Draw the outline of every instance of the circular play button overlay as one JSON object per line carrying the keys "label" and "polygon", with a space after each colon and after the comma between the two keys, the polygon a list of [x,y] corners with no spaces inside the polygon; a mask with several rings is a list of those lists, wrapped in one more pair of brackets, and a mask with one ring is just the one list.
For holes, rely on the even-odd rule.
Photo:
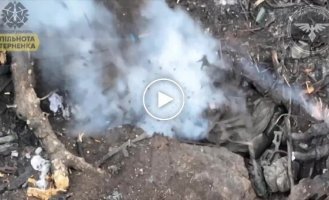
{"label": "circular play button overlay", "polygon": [[180,85],[176,82],[170,79],[165,78],[161,78],[153,81],[149,83],[144,91],[143,98],[143,104],[146,111],[150,116],[158,120],[164,121],[173,119],[178,116],[181,112],[184,106],[184,94],[183,90]]}

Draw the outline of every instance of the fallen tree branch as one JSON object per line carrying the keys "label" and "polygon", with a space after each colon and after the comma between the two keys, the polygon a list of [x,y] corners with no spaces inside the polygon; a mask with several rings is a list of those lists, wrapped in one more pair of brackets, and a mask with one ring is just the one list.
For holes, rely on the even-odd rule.
{"label": "fallen tree branch", "polygon": [[35,93],[34,86],[33,66],[27,55],[22,53],[18,53],[13,55],[14,60],[11,66],[13,83],[14,83],[15,95],[15,105],[17,105],[16,113],[22,119],[24,119],[31,130],[33,130],[34,134],[39,140],[42,146],[49,155],[52,166],[53,177],[57,188],[67,189],[69,180],[68,179],[68,168],[71,167],[80,170],[88,170],[94,172],[102,172],[86,162],[83,158],[78,157],[67,151],[63,143],[61,143],[54,132],[48,119],[40,107],[40,100]]}

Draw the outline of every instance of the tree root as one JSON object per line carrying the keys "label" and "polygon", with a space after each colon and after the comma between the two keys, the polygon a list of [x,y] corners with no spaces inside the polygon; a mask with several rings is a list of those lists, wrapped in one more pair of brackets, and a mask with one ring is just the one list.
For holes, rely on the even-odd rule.
{"label": "tree root", "polygon": [[69,152],[56,136],[47,117],[40,107],[40,98],[38,98],[34,89],[34,83],[33,64],[27,55],[22,53],[18,53],[14,55],[14,60],[11,66],[13,80],[15,92],[15,103],[17,106],[16,111],[19,118],[25,120],[30,129],[34,131],[35,136],[38,138],[42,146],[49,155],[51,162],[53,176],[56,188],[60,188],[66,190],[68,186],[68,168],[73,168],[79,170],[100,173],[104,172],[94,167],[82,158],[76,156]]}

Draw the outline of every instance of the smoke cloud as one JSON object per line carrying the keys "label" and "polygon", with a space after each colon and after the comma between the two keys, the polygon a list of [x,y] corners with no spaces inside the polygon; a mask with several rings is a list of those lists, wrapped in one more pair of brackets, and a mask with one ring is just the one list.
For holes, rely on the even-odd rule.
{"label": "smoke cloud", "polygon": [[[224,62],[217,57],[218,41],[207,35],[197,23],[182,10],[178,9],[170,9],[163,0],[151,0],[141,7],[139,11],[141,16],[135,23],[136,28],[132,28],[128,33],[121,30],[117,17],[102,5],[90,0],[77,1],[49,0],[35,0],[33,1],[22,1],[23,5],[29,10],[29,19],[22,29],[38,33],[41,46],[35,57],[39,59],[39,63],[43,77],[48,82],[66,88],[71,95],[74,118],[76,122],[73,128],[78,132],[94,133],[125,124],[132,124],[140,127],[150,134],[156,132],[171,136],[193,139],[200,139],[206,137],[209,123],[203,112],[210,107],[218,108],[228,106],[235,111],[242,112],[247,108],[242,101],[234,102],[232,98],[228,98],[228,89],[222,90],[213,86],[214,79],[224,79],[217,67],[225,68]],[[181,85],[185,94],[185,106],[181,114],[173,120],[167,121],[158,121],[147,115],[143,107],[142,98],[145,87],[152,81],[159,78],[166,78],[173,79]],[[283,88],[284,93],[291,94],[292,100],[296,102],[302,106],[317,119],[327,121],[329,109],[323,106],[320,101],[306,101],[300,95],[303,89],[296,87],[292,88],[288,87]],[[208,57],[209,62],[213,64],[212,68],[206,67],[202,69],[199,60],[204,56]],[[262,83],[269,87],[273,77],[268,73]],[[0,4],[1,9],[11,1],[3,0]],[[245,61],[245,67],[253,64]],[[238,52],[247,52],[239,48]],[[244,94],[238,94],[242,99]]]}
{"label": "smoke cloud", "polygon": [[[29,11],[29,20],[25,27],[39,34],[41,47],[36,56],[40,61],[40,66],[43,75],[48,81],[64,84],[72,97],[74,116],[77,121],[74,128],[79,131],[96,132],[124,124],[132,124],[140,127],[150,134],[156,132],[171,136],[193,139],[200,139],[205,137],[208,129],[208,121],[202,113],[211,105],[218,107],[229,103],[223,91],[213,86],[213,80],[209,75],[217,69],[201,69],[201,62],[197,62],[205,55],[209,62],[219,67],[224,66],[217,54],[218,42],[204,32],[200,26],[181,9],[170,9],[163,0],[148,1],[140,10],[141,17],[138,25],[140,30],[123,35],[118,28],[116,16],[103,6],[90,0],[79,1],[39,0],[22,2]],[[146,114],[142,101],[143,92],[148,83],[159,78],[169,78],[178,82],[182,87],[185,93],[185,106],[181,114],[173,120],[167,121],[157,121]]]}

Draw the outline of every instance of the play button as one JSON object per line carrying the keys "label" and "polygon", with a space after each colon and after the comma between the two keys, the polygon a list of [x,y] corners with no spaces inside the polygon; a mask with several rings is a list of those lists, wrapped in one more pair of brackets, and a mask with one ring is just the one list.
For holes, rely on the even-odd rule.
{"label": "play button", "polygon": [[161,92],[158,92],[158,108],[160,108],[166,105],[174,100],[173,98]]}
{"label": "play button", "polygon": [[143,104],[146,111],[150,116],[158,120],[170,120],[174,118],[180,114],[184,106],[184,93],[180,85],[176,82],[170,79],[163,78],[152,81],[150,84],[148,84],[144,92],[143,97]]}

